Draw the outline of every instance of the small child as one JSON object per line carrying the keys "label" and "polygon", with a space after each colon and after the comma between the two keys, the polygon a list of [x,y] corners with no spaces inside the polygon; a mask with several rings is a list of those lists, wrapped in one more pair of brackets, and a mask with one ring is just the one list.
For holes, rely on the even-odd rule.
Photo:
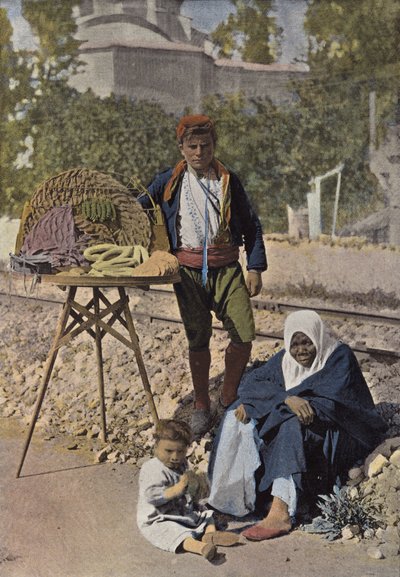
{"label": "small child", "polygon": [[192,441],[191,429],[185,422],[166,418],[158,423],[154,437],[155,439],[154,456],[142,466],[139,477],[139,497],[137,511],[137,522],[142,535],[155,546],[166,551],[176,552],[180,549],[201,555],[211,562],[217,551],[216,545],[231,546],[238,542],[239,536],[233,533],[216,530],[211,510],[201,510],[190,495],[191,473],[188,469],[186,458],[187,451]]}

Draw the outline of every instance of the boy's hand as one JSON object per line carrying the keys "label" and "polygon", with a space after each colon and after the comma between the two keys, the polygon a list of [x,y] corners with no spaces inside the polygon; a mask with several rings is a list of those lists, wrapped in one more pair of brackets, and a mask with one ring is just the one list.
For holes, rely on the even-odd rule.
{"label": "boy's hand", "polygon": [[249,422],[250,420],[247,415],[243,404],[240,404],[235,411],[235,417],[241,422],[245,424]]}
{"label": "boy's hand", "polygon": [[192,496],[190,497],[195,498],[198,492],[199,488],[199,480],[197,475],[193,470],[188,470],[185,474],[188,479],[187,492]]}
{"label": "boy's hand", "polygon": [[260,271],[249,271],[247,275],[246,281],[246,285],[250,296],[251,297],[257,296],[260,292],[262,288],[262,277]]}

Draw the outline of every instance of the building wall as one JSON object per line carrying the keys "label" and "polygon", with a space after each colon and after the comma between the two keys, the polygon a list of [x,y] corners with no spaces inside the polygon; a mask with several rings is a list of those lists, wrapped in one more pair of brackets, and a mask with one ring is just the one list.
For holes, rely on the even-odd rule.
{"label": "building wall", "polygon": [[115,93],[133,98],[153,100],[159,103],[169,112],[180,114],[187,106],[198,112],[204,97],[210,94],[225,94],[242,92],[249,97],[270,97],[276,104],[291,100],[291,92],[288,82],[293,78],[302,78],[308,73],[297,65],[263,65],[227,60],[216,60],[209,52],[207,45],[207,35],[191,28],[190,19],[180,14],[181,0],[86,0],[81,6],[77,21],[78,29],[76,37],[82,41],[80,57],[86,64],[79,75],[72,78],[71,85],[81,92],[91,87],[95,93],[102,97]]}
{"label": "building wall", "polygon": [[189,46],[183,49],[181,44],[174,49],[167,43],[163,45],[114,46],[82,50],[81,59],[86,62],[86,66],[80,74],[72,78],[71,85],[82,92],[90,88],[102,98],[113,93],[139,99],[153,100],[161,104],[167,112],[180,113],[187,107],[199,112],[204,97],[210,94],[225,94],[242,92],[249,97],[270,97],[274,103],[283,103],[291,100],[290,81],[295,78],[300,80],[308,74],[303,71],[293,72],[271,66],[265,66],[254,69],[238,66],[219,64],[201,49]]}
{"label": "building wall", "polygon": [[216,83],[214,91],[221,94],[242,92],[249,97],[269,97],[275,103],[283,103],[291,100],[291,92],[290,81],[295,79],[302,80],[308,73],[300,69],[296,73],[290,70],[291,67],[263,66],[246,66],[239,63],[236,65],[224,63],[220,65],[217,60],[215,74]]}
{"label": "building wall", "polygon": [[97,95],[102,98],[109,96],[114,90],[114,61],[112,51],[105,51],[92,51],[86,54],[80,56],[81,60],[87,63],[84,69],[80,71],[77,75],[70,77],[69,84],[80,92],[84,92],[90,88]]}
{"label": "building wall", "polygon": [[170,50],[138,48],[134,51],[123,47],[113,49],[114,65],[114,92],[119,95],[128,95],[139,99],[158,101],[167,112],[173,112],[182,111],[186,107],[198,109],[203,96],[209,92],[212,84],[213,67],[212,58],[201,52],[185,51],[175,52]]}

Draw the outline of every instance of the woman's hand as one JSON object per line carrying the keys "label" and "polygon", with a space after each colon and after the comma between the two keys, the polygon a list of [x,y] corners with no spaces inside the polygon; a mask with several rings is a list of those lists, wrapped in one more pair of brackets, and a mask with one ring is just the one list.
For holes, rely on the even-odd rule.
{"label": "woman's hand", "polygon": [[249,422],[250,420],[247,415],[243,404],[240,404],[235,411],[235,417],[241,422],[245,424]]}
{"label": "woman's hand", "polygon": [[313,422],[314,416],[314,412],[309,402],[301,397],[295,396],[290,396],[285,399],[285,404],[289,407],[292,412],[296,414],[301,423],[305,425],[309,425]]}

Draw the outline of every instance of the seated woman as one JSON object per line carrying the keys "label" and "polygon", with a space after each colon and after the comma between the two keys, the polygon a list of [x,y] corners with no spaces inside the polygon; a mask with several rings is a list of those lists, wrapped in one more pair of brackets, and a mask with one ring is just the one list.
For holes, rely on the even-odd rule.
{"label": "seated woman", "polygon": [[247,539],[259,541],[289,533],[295,515],[299,496],[310,473],[316,478],[325,478],[325,492],[331,490],[334,482],[345,480],[346,473],[357,460],[362,459],[381,441],[387,426],[376,410],[370,393],[357,361],[350,348],[336,339],[315,311],[299,311],[288,315],[284,329],[285,349],[273,356],[267,363],[244,375],[238,391],[239,398],[225,414],[212,452],[209,469],[211,491],[208,503],[217,510],[237,516],[243,516],[255,510],[256,496],[269,491],[273,498],[268,515],[259,523],[242,532]]}

